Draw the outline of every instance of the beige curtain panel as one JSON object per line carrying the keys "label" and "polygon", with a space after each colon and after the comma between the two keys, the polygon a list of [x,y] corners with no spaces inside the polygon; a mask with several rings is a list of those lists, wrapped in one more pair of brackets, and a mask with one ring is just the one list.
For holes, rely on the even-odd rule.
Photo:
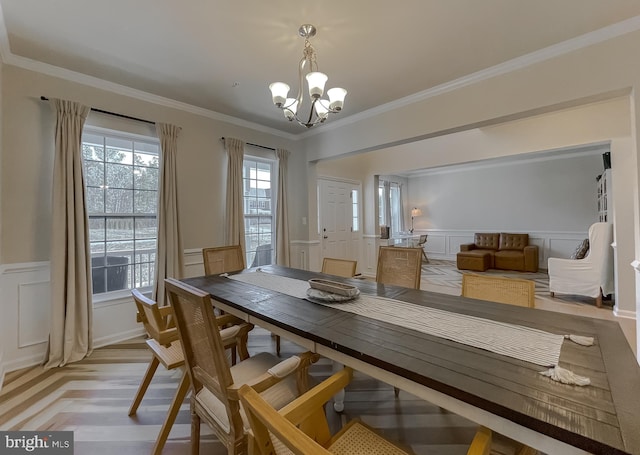
{"label": "beige curtain panel", "polygon": [[276,245],[277,249],[276,254],[276,264],[286,266],[290,266],[290,253],[288,219],[287,183],[288,173],[288,163],[289,151],[282,149],[276,149],[276,155],[278,162],[278,189],[276,205]]}
{"label": "beige curtain panel", "polygon": [[51,310],[49,343],[45,368],[59,367],[80,360],[92,352],[92,297],[90,255],[88,232],[88,221],[85,204],[83,167],[82,162],[82,134],[84,122],[91,108],[75,102],[56,99],[51,99],[51,104],[56,113],[55,144],[52,197],[51,270]]}
{"label": "beige curtain panel", "polygon": [[165,305],[164,279],[168,277],[175,278],[182,278],[184,266],[182,240],[180,235],[178,205],[177,168],[176,164],[177,150],[177,142],[180,128],[171,124],[157,123],[156,127],[161,147],[161,161],[158,203],[158,237],[155,270],[155,280],[154,297],[160,306]]}
{"label": "beige curtain panel", "polygon": [[225,237],[227,245],[240,245],[244,254],[246,254],[245,241],[244,216],[243,203],[243,164],[245,143],[239,139],[231,138],[225,138],[225,146],[228,156],[227,194],[226,197],[226,213],[227,223]]}

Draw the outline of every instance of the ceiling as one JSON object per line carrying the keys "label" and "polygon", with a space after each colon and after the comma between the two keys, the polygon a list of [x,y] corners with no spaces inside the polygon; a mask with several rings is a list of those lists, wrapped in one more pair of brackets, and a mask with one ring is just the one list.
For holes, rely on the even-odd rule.
{"label": "ceiling", "polygon": [[640,0],[430,0],[325,0],[313,2],[305,0],[189,0],[119,0],[99,1],[77,0],[0,0],[6,35],[1,37],[3,57],[26,58],[56,66],[258,124],[290,134],[303,134],[306,128],[288,122],[272,104],[268,84],[274,81],[287,82],[296,92],[298,62],[302,55],[303,40],[296,33],[302,23],[313,23],[319,32],[312,42],[316,50],[319,69],[329,75],[328,87],[339,86],[348,89],[344,111],[328,120],[333,122],[418,93],[518,57],[640,15]]}

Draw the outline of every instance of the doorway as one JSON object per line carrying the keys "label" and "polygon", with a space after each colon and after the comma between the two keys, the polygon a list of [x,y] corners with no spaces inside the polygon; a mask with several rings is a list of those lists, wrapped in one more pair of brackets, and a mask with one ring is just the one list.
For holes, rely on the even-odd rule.
{"label": "doorway", "polygon": [[360,252],[359,246],[361,238],[361,186],[360,182],[321,178],[318,182],[318,226],[320,235],[322,258],[327,257],[358,260]]}

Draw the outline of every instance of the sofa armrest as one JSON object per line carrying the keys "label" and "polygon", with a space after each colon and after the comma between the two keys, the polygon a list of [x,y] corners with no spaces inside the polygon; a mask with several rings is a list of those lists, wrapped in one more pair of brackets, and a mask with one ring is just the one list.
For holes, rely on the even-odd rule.
{"label": "sofa armrest", "polygon": [[538,265],[539,255],[538,246],[534,245],[528,245],[523,249],[524,255],[525,271],[532,272],[538,272]]}
{"label": "sofa armrest", "polygon": [[467,244],[461,244],[460,247],[460,251],[470,251],[476,248],[476,247],[475,243],[471,243]]}

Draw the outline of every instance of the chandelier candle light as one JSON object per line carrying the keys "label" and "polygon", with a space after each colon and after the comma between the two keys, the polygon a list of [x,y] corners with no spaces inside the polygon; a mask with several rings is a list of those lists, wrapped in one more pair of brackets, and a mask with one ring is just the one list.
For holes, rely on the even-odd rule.
{"label": "chandelier candle light", "polygon": [[422,215],[422,210],[414,207],[411,211],[411,228],[410,233],[413,233],[414,231],[414,218]]}
{"label": "chandelier candle light", "polygon": [[[298,34],[305,39],[303,57],[300,61],[298,70],[299,76],[298,92],[296,98],[287,98],[290,87],[284,82],[275,82],[269,85],[274,105],[282,110],[286,118],[290,121],[296,120],[299,124],[308,128],[325,121],[329,114],[337,113],[342,110],[347,92],[344,88],[332,88],[326,91],[329,99],[322,99],[325,84],[328,79],[327,75],[318,71],[315,49],[311,45],[309,39],[316,35],[316,28],[310,24],[304,24],[299,29]],[[309,114],[301,120],[298,115],[304,101],[303,88],[304,84],[303,75],[307,81],[310,100]]]}

